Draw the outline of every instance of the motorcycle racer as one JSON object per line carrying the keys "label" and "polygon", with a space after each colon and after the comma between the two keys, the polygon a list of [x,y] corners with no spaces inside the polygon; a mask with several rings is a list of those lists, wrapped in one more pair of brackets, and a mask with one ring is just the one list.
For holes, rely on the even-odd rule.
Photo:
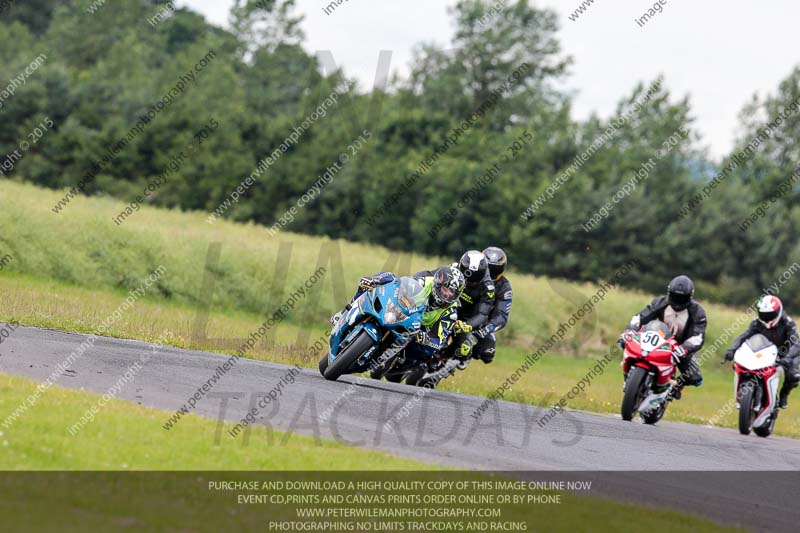
{"label": "motorcycle racer", "polygon": [[[427,306],[423,316],[423,330],[421,334],[424,341],[426,331],[436,324],[444,315],[454,313],[458,303],[459,297],[464,289],[465,283],[463,275],[458,269],[451,266],[443,266],[426,276],[414,276],[423,286],[422,294],[426,297]],[[358,289],[351,300],[344,309],[334,314],[331,318],[331,323],[334,327],[344,314],[351,309],[353,303],[364,293],[377,287],[398,279],[396,275],[390,272],[382,272],[372,276],[367,276],[360,279]]]}
{"label": "motorcycle racer", "polygon": [[480,358],[486,365],[493,361],[496,350],[496,342],[495,333],[501,329],[507,324],[511,308],[513,295],[511,285],[504,274],[507,263],[507,257],[504,251],[498,247],[488,247],[482,252],[487,259],[489,275],[494,284],[494,298],[487,322],[475,331],[474,335],[479,339],[473,350],[472,358]]}
{"label": "motorcycle racer", "polygon": [[782,302],[778,297],[770,295],[764,295],[759,300],[757,304],[758,315],[743,333],[735,339],[725,355],[723,362],[733,361],[735,352],[752,336],[761,334],[779,348],[779,358],[778,362],[784,369],[784,382],[780,392],[779,407],[785,409],[788,405],[788,398],[792,390],[797,387],[800,382],[800,340],[795,322],[791,317],[784,312]]}
{"label": "motorcycle racer", "polygon": [[673,393],[673,399],[680,399],[683,385],[701,386],[702,382],[702,375],[695,355],[704,345],[707,323],[707,315],[702,306],[694,299],[694,284],[688,276],[680,275],[671,280],[668,286],[667,295],[655,298],[651,303],[631,318],[628,329],[637,330],[642,326],[654,320],[661,320],[669,326],[680,345],[677,349],[678,367],[681,373]]}
{"label": "motorcycle racer", "polygon": [[[464,253],[458,262],[451,265],[462,273],[465,279],[465,287],[460,297],[460,304],[457,311],[458,321],[454,324],[453,331],[456,335],[453,342],[448,348],[454,356],[462,359],[461,369],[465,368],[473,349],[480,339],[472,333],[481,329],[488,321],[495,295],[495,285],[490,276],[488,263],[483,253],[476,250],[471,250]],[[425,270],[415,275],[426,275]]]}

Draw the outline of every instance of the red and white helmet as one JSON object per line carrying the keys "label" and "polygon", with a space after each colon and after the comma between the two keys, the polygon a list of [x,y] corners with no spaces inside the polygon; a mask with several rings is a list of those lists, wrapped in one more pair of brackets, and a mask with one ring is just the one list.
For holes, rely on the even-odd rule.
{"label": "red and white helmet", "polygon": [[759,321],[768,329],[772,329],[778,322],[781,318],[783,310],[783,306],[781,301],[777,296],[766,295],[761,297],[757,305]]}

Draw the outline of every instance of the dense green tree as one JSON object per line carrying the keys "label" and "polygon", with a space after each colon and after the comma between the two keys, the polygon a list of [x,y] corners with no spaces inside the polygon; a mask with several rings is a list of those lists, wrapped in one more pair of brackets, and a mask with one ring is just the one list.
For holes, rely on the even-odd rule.
{"label": "dense green tree", "polygon": [[[221,216],[270,226],[281,221],[282,229],[378,243],[394,249],[458,256],[466,249],[497,245],[507,248],[515,268],[553,277],[587,280],[608,279],[622,265],[634,259],[641,265],[624,283],[660,292],[669,278],[682,271],[696,278],[701,297],[744,304],[800,257],[800,179],[776,195],[800,161],[800,95],[800,67],[793,69],[773,93],[744,105],[736,148],[716,166],[701,151],[688,99],[669,94],[669,80],[642,82],[621,99],[613,116],[573,120],[569,95],[559,89],[571,61],[560,49],[555,13],[521,0],[505,2],[499,14],[487,0],[458,0],[450,10],[456,30],[448,49],[425,42],[417,47],[407,77],[395,76],[387,87],[362,88],[324,58],[307,53],[293,0],[236,0],[229,29],[216,27],[188,8],[179,8],[155,25],[148,23],[166,2],[142,0],[99,5],[87,0],[64,2],[19,2],[0,19],[0,80],[13,80],[41,53],[46,59],[0,106],[0,161],[20,159],[3,167],[3,178],[29,180],[48,187],[68,188],[80,183],[97,162],[184,78],[195,76],[86,184],[85,193],[132,199],[193,144],[149,203],[210,212],[228,201]],[[338,102],[313,121],[234,203],[230,194],[336,90]],[[18,159],[13,152],[48,118],[54,124]],[[321,188],[320,177],[344,155],[348,159]],[[781,295],[795,308],[800,308],[800,294],[788,288]],[[730,166],[708,197],[702,193],[711,178]],[[781,124],[766,137],[764,127],[782,114]],[[572,164],[576,167],[554,191],[552,185]],[[285,215],[305,196],[305,204],[288,221]],[[199,146],[195,134],[216,123]],[[754,218],[752,213],[765,202],[770,207]],[[700,201],[687,210],[686,204],[699,194]],[[533,213],[528,207],[541,199],[545,200]],[[608,211],[595,221],[586,226],[595,213]]]}

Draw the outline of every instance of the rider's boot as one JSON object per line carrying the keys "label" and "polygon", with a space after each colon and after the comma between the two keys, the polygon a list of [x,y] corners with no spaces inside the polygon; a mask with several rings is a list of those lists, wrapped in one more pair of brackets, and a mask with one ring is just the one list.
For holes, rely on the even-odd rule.
{"label": "rider's boot", "polygon": [[682,397],[682,392],[684,385],[682,381],[673,382],[673,386],[672,390],[670,394],[671,399],[676,400],[680,400]]}
{"label": "rider's boot", "polygon": [[780,394],[778,407],[785,410],[788,406],[788,398],[790,393],[790,389],[785,388],[787,387],[782,387]]}
{"label": "rider's boot", "polygon": [[786,376],[780,392],[779,407],[785,409],[788,405],[788,398],[792,390],[798,386],[798,377],[795,372]]}

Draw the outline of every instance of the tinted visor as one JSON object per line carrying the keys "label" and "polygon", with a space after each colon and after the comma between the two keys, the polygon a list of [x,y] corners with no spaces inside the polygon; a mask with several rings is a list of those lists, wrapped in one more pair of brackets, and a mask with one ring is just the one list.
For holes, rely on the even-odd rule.
{"label": "tinted visor", "polygon": [[496,280],[504,273],[505,269],[505,264],[489,264],[489,269],[490,275],[492,279]]}
{"label": "tinted visor", "polygon": [[760,320],[766,323],[772,322],[774,320],[779,316],[779,311],[769,311],[767,312],[759,312],[758,316]]}
{"label": "tinted visor", "polygon": [[686,294],[670,292],[669,295],[669,303],[673,308],[677,310],[681,310],[687,308],[691,301],[691,294]]}

